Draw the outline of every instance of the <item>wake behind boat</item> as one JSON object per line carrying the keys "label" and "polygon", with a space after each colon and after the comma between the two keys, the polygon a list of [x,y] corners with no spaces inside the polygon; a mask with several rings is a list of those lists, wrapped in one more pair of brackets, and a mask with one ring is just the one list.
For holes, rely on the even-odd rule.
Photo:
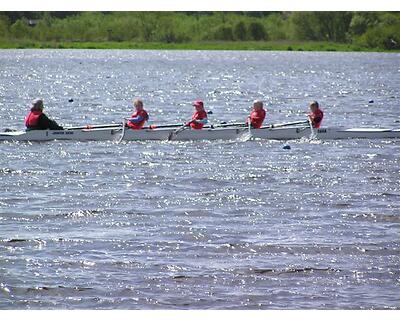
{"label": "wake behind boat", "polygon": [[[292,123],[285,124],[265,126],[258,129],[249,129],[242,124],[228,124],[212,127],[207,125],[201,130],[189,128],[174,135],[179,125],[173,125],[157,127],[145,127],[139,130],[122,130],[122,124],[99,125],[90,127],[73,127],[62,130],[38,130],[22,131],[0,132],[0,141],[42,141],[61,140],[84,141],[142,141],[151,140],[168,141],[166,140],[179,141],[214,140],[236,140],[240,138],[249,131],[253,138],[272,140],[292,140],[304,138],[310,138],[312,133],[310,127],[306,125],[291,125]],[[325,140],[348,139],[391,139],[400,138],[400,128],[356,128],[329,127],[323,128],[313,129],[314,133],[316,139]]]}

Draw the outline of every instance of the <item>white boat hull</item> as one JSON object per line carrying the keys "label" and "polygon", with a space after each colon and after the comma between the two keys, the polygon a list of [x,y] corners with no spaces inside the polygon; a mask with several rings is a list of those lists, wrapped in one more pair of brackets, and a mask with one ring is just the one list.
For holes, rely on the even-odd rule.
{"label": "white boat hull", "polygon": [[[0,141],[39,141],[62,140],[85,141],[119,141],[123,133],[121,127],[114,128],[77,129],[71,130],[38,130],[26,131],[4,132],[0,133]],[[389,139],[400,138],[400,129],[360,128],[327,128],[315,129],[316,138],[321,140],[352,139],[356,138],[363,139]],[[216,140],[234,140],[239,139],[248,133],[248,128],[240,128],[230,127],[228,128],[220,128],[196,130],[188,129],[172,135],[170,140],[175,141]],[[255,138],[273,140],[290,140],[311,137],[311,131],[309,127],[300,127],[295,127],[272,128],[252,129],[250,134]],[[126,129],[123,136],[123,140],[130,141],[157,140],[168,140],[171,134],[175,132],[176,128],[162,128],[158,129],[150,129],[134,130]]]}
{"label": "white boat hull", "polygon": [[69,130],[36,130],[26,131],[4,132],[0,133],[0,141],[41,141],[62,140],[85,141],[98,141],[119,140],[121,133],[121,128],[108,128],[106,129],[91,129]]}
{"label": "white boat hull", "polygon": [[[400,129],[369,128],[350,128],[332,127],[330,128],[326,128],[314,129],[316,139],[325,140],[350,139],[379,139],[400,138]],[[261,129],[254,131],[253,135],[261,139],[280,140],[288,140],[304,138],[311,138],[311,131],[309,127],[295,127],[293,128]]]}

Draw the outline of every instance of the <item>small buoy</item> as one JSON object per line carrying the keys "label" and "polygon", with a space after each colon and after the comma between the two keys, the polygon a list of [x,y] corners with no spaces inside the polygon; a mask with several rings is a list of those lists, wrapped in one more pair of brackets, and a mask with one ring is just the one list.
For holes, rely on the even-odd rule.
{"label": "small buoy", "polygon": [[292,149],[291,148],[290,145],[285,145],[284,144],[283,149],[288,150]]}
{"label": "small buoy", "polygon": [[69,102],[73,102],[74,101],[71,97],[68,101]]}
{"label": "small buoy", "polygon": [[374,100],[369,100],[369,103],[374,103]]}

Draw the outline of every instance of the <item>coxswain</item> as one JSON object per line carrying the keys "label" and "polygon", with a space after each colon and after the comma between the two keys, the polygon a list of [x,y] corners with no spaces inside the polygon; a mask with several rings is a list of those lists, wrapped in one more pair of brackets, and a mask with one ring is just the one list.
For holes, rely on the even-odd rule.
{"label": "coxswain", "polygon": [[308,117],[314,128],[320,128],[323,118],[323,112],[319,107],[319,105],[317,101],[312,101],[309,106],[311,112],[308,115]]}
{"label": "coxswain", "polygon": [[256,129],[261,128],[261,127],[266,115],[266,111],[263,107],[263,102],[260,100],[255,100],[253,103],[253,108],[246,122],[247,126],[250,121],[251,127]]}
{"label": "coxswain", "polygon": [[25,123],[27,130],[48,130],[46,129],[55,130],[63,130],[63,127],[59,126],[55,121],[48,118],[43,112],[44,105],[42,99],[36,99],[32,101],[30,113],[25,117]]}
{"label": "coxswain", "polygon": [[195,100],[192,105],[195,107],[195,111],[192,116],[192,120],[186,123],[186,126],[190,126],[193,129],[198,129],[196,130],[202,129],[205,124],[207,124],[208,120],[207,117],[207,113],[204,108],[204,104],[202,100]]}
{"label": "coxswain", "polygon": [[143,101],[140,99],[135,99],[133,102],[136,111],[132,114],[131,118],[127,119],[127,126],[132,129],[137,130],[141,129],[149,118],[148,113],[144,110],[143,105]]}

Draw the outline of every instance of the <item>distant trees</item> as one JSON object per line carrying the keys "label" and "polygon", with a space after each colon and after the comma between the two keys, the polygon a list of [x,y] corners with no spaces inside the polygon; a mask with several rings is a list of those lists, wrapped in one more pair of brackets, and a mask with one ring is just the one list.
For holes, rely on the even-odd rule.
{"label": "distant trees", "polygon": [[373,27],[377,22],[378,20],[378,16],[376,13],[366,12],[359,12],[361,13],[357,13],[353,14],[350,24],[349,28],[349,32],[354,35],[359,36],[366,32],[369,27]]}
{"label": "distant trees", "polygon": [[235,39],[242,41],[247,39],[247,29],[245,23],[242,21],[238,21],[240,22],[237,22],[234,28],[233,33]]}
{"label": "distant trees", "polygon": [[26,18],[22,18],[18,20],[13,24],[12,24],[10,28],[10,35],[16,38],[29,38],[31,34],[31,31],[29,25],[28,27],[28,22]]}
{"label": "distant trees", "polygon": [[315,15],[311,12],[294,12],[290,17],[289,23],[292,29],[291,32],[291,39],[308,40],[318,40],[318,36],[316,28],[316,22]]}
{"label": "distant trees", "polygon": [[229,41],[238,40],[240,41],[251,40],[259,41],[268,39],[266,30],[264,26],[261,22],[255,21],[257,22],[251,22],[247,25],[242,21],[236,23],[233,27],[229,25],[223,25],[218,27],[213,37],[217,40],[225,40]]}
{"label": "distant trees", "polygon": [[346,12],[296,12],[291,15],[291,22],[293,26],[294,33],[293,34],[294,37],[302,40],[312,40],[340,42],[345,42],[346,38],[352,18],[352,13]]}
{"label": "distant trees", "polygon": [[265,40],[267,40],[267,34],[263,25],[259,22],[251,22],[249,26],[249,33],[252,39],[256,41]]}
{"label": "distant trees", "polygon": [[396,49],[400,49],[400,22],[398,22],[391,24],[380,23],[373,27],[368,29],[359,39],[359,43],[365,43],[369,47],[375,48]]}
{"label": "distant trees", "polygon": [[172,43],[206,41],[243,41],[292,40],[344,42],[372,48],[394,49],[399,48],[400,38],[400,12],[218,12],[214,13],[210,12],[2,12],[0,16],[0,39],[15,40],[48,41],[66,42],[91,41],[100,42],[104,41],[159,42]]}
{"label": "distant trees", "polygon": [[7,16],[3,15],[0,14],[0,39],[2,38],[4,39],[9,33],[10,20],[9,19]]}

